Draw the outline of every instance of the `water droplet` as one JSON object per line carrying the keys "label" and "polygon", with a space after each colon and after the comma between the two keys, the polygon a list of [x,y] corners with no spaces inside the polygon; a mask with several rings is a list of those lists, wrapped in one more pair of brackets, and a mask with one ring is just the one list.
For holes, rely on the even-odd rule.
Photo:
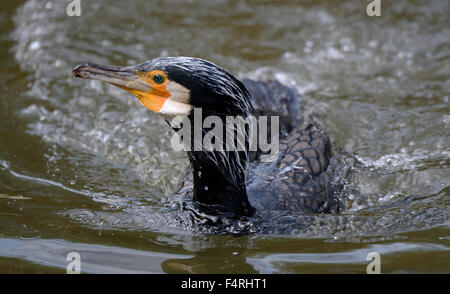
{"label": "water droplet", "polygon": [[208,190],[208,186],[205,186],[204,189],[207,190]]}
{"label": "water droplet", "polygon": [[36,50],[40,48],[40,44],[39,41],[33,41],[29,46],[29,48],[32,52],[32,50]]}

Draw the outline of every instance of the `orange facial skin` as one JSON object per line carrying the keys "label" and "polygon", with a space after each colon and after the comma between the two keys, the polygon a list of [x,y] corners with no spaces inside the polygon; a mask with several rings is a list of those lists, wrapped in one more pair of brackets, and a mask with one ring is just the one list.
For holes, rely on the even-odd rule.
{"label": "orange facial skin", "polygon": [[[115,84],[115,85],[135,95],[144,106],[153,111],[156,112],[160,111],[166,101],[170,95],[166,88],[167,80],[167,75],[162,71],[158,70],[154,70],[149,72],[140,72],[136,73],[137,77],[149,84],[152,87],[150,91],[144,92],[134,89],[127,88],[127,87]],[[164,78],[164,82],[160,84],[154,82],[153,77],[158,74]]]}

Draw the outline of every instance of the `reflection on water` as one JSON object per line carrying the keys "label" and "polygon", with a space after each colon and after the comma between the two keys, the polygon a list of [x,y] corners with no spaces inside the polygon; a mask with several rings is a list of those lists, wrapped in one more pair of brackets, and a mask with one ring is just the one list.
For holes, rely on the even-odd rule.
{"label": "reflection on water", "polygon": [[0,239],[1,248],[0,253],[3,256],[24,258],[29,261],[49,266],[64,268],[68,265],[67,256],[70,252],[77,252],[83,257],[82,262],[83,272],[90,273],[160,273],[160,264],[167,259],[175,258],[188,258],[188,256],[170,254],[128,249],[117,247],[70,243],[58,240],[53,240],[49,239],[45,240],[24,240]]}
{"label": "reflection on water", "polygon": [[[28,1],[0,4],[0,53],[1,58],[0,103],[0,238],[0,272],[15,268],[9,260],[20,260],[28,271],[65,269],[65,252],[81,250],[89,261],[85,272],[336,272],[341,271],[364,272],[365,252],[376,251],[388,257],[384,270],[391,272],[449,271],[448,245],[449,193],[449,74],[450,66],[446,1],[399,1],[383,4],[382,17],[372,18],[365,15],[365,1],[343,1],[323,4],[312,1],[264,3],[247,3],[243,1],[161,1],[124,3],[116,0],[98,2],[82,1],[82,16],[69,18],[65,13],[65,1]],[[236,237],[192,234],[187,221],[176,214],[177,200],[171,196],[187,165],[186,155],[169,149],[170,128],[129,94],[104,84],[71,79],[70,72],[74,65],[87,61],[102,64],[130,64],[166,55],[185,55],[202,57],[223,66],[239,76],[263,80],[276,79],[297,89],[304,96],[303,111],[319,120],[331,137],[337,153],[343,154],[344,163],[353,169],[353,177],[348,189],[347,208],[342,215],[297,216],[259,212],[255,221],[237,224],[258,232],[268,232],[273,234]],[[287,233],[289,237],[272,236]]]}

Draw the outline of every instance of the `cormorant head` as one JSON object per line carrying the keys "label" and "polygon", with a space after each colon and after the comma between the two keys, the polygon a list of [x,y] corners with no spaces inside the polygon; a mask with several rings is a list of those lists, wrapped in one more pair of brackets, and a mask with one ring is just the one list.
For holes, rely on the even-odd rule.
{"label": "cormorant head", "polygon": [[175,117],[189,115],[194,108],[202,108],[203,114],[222,116],[248,116],[252,110],[249,100],[249,94],[241,82],[223,69],[210,62],[202,59],[189,57],[164,57],[153,59],[143,63],[129,66],[104,66],[88,63],[79,65],[73,70],[72,75],[80,78],[100,80],[112,84],[128,91],[135,95],[144,106],[161,115],[170,122]]}

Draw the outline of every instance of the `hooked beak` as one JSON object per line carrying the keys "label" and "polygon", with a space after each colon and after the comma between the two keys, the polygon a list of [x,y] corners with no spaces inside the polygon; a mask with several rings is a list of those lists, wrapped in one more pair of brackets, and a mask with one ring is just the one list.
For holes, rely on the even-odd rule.
{"label": "hooked beak", "polygon": [[136,70],[134,66],[107,66],[85,63],[86,64],[81,64],[75,67],[72,72],[72,76],[78,78],[99,80],[114,85],[130,92],[136,96],[142,104],[151,110],[157,112],[161,109],[170,94],[166,91],[165,86],[155,87],[145,79],[145,73],[142,73]]}
{"label": "hooked beak", "polygon": [[139,91],[146,92],[152,89],[151,85],[142,80],[137,76],[137,72],[130,66],[105,66],[94,64],[85,63],[80,65],[76,66],[72,72],[72,76],[78,78],[99,80],[105,82],[124,88],[131,90],[135,90]]}

